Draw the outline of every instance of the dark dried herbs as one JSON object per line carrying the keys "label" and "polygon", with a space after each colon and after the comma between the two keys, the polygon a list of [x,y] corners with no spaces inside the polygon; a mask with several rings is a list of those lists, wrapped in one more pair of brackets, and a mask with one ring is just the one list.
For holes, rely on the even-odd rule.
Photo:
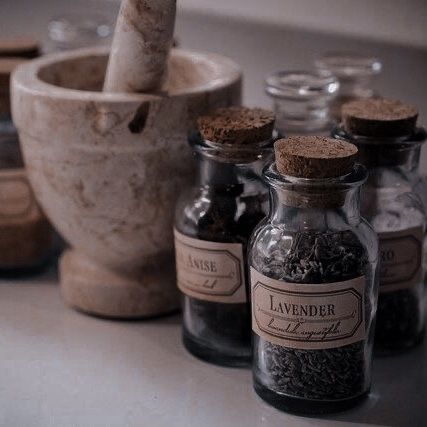
{"label": "dark dried herbs", "polygon": [[[184,343],[191,352],[203,358],[219,364],[234,365],[248,364],[251,359],[251,352],[250,307],[249,302],[236,304],[212,302],[185,296],[185,316],[188,316],[188,321],[184,323]],[[241,195],[244,191],[243,185],[217,187],[212,190],[205,189],[198,199],[210,200],[209,207],[199,218],[196,225],[191,219],[184,221],[181,232],[189,236],[208,241],[228,243],[241,243],[243,247],[243,253],[246,254],[248,240],[254,228],[264,216],[265,204],[268,197],[266,193],[257,195]],[[248,282],[247,271],[245,273],[247,284]]]}
{"label": "dark dried herbs", "polygon": [[[351,398],[366,392],[369,359],[365,354],[366,343],[362,341],[336,348],[317,350],[306,350],[289,348],[270,343],[255,335],[259,349],[255,356],[255,366],[259,365],[258,376],[263,379],[271,390],[293,397],[317,400],[335,400]],[[368,255],[356,236],[350,231],[330,232],[298,232],[294,237],[290,248],[285,247],[288,241],[284,240],[284,247],[279,247],[268,257],[254,256],[254,268],[264,275],[277,280],[296,283],[322,284],[348,280],[365,275],[368,267]],[[369,296],[372,283],[368,283],[364,301],[365,315],[369,319],[371,308]]]}
{"label": "dark dried herbs", "polygon": [[[401,350],[411,347],[422,339],[423,329],[422,302],[422,290],[416,289],[404,289],[391,292],[386,292],[381,294],[378,300],[377,319],[375,337],[375,341],[376,351],[386,354],[390,351]],[[419,288],[424,285],[420,283],[417,287]]]}

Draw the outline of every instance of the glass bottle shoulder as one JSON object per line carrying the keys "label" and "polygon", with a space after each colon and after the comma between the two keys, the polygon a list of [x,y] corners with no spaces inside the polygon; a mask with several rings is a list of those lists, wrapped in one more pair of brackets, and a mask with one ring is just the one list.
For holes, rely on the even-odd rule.
{"label": "glass bottle shoulder", "polygon": [[268,208],[268,191],[263,184],[252,186],[249,190],[242,183],[221,188],[217,188],[210,186],[194,186],[183,193],[178,202],[176,210],[175,227],[181,232],[189,236],[205,240],[213,241],[246,243],[255,226],[264,218]]}
{"label": "glass bottle shoulder", "polygon": [[[378,259],[378,240],[375,232],[366,220],[361,217],[357,223],[351,224],[343,220],[330,215],[323,227],[315,228],[298,227],[293,224],[275,223],[268,217],[258,225],[251,238],[249,259],[252,266],[261,273],[279,280],[304,283],[318,283],[338,281],[343,280],[342,271],[348,271],[349,278],[344,276],[344,280],[352,278],[359,274],[363,275],[370,265],[375,265]],[[334,271],[340,271],[339,275],[334,276]],[[323,271],[326,264],[329,271]]]}
{"label": "glass bottle shoulder", "polygon": [[377,232],[392,231],[417,226],[424,226],[425,222],[425,212],[423,204],[419,194],[415,191],[412,178],[397,168],[376,168],[370,172],[370,177],[361,190],[361,213],[372,225]]}

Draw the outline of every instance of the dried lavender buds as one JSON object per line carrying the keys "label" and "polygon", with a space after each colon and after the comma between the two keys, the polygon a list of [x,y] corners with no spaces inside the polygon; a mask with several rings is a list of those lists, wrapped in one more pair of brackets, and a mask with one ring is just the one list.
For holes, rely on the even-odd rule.
{"label": "dried lavender buds", "polygon": [[[275,143],[277,166],[273,164],[263,173],[270,187],[270,215],[255,229],[250,245],[252,322],[254,353],[253,373],[255,390],[265,400],[278,408],[297,413],[327,413],[351,407],[368,393],[370,385],[374,318],[377,286],[375,274],[378,260],[378,243],[374,232],[360,216],[358,195],[360,186],[366,178],[366,171],[361,165],[354,165],[355,147],[350,144],[317,137],[293,137]],[[323,168],[321,179],[315,177],[316,171],[326,164],[330,167]],[[340,198],[330,197],[331,190],[339,192]]]}

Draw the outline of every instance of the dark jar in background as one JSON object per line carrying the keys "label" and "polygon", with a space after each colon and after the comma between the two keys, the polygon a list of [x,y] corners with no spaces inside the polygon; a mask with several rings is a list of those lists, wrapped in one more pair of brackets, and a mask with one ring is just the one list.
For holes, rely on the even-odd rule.
{"label": "dark jar in background", "polygon": [[375,233],[368,223],[360,217],[359,192],[367,174],[365,167],[353,163],[357,149],[354,145],[320,137],[292,137],[275,142],[276,162],[266,169],[264,175],[270,187],[270,210],[266,219],[257,226],[250,243],[249,262],[250,266],[253,340],[253,370],[254,388],[258,395],[272,405],[286,411],[305,414],[317,414],[339,411],[353,406],[368,394],[371,382],[371,368],[375,313],[378,287],[377,275],[378,243]]}
{"label": "dark jar in background", "polygon": [[352,142],[359,147],[359,161],[368,168],[369,177],[362,190],[362,214],[372,225],[379,236],[380,248],[380,281],[375,340],[375,346],[378,353],[383,354],[399,351],[412,347],[421,341],[424,329],[423,288],[423,243],[425,228],[425,213],[420,199],[414,191],[414,184],[419,181],[418,170],[421,145],[426,137],[425,130],[416,127],[417,113],[415,108],[395,100],[379,99],[353,101],[343,106],[343,125],[334,131],[335,138]]}
{"label": "dark jar in background", "polygon": [[[20,149],[17,131],[12,122],[10,112],[10,104],[9,81],[12,70],[26,59],[5,57],[0,59],[0,275],[4,276],[25,274],[35,272],[46,265],[52,254],[53,232],[45,216],[39,208],[28,180],[26,174]],[[8,43],[9,51],[13,43]]]}
{"label": "dark jar in background", "polygon": [[183,294],[183,339],[185,347],[193,354],[212,363],[231,366],[247,365],[251,359],[250,312],[248,298],[248,276],[246,266],[246,251],[249,238],[255,226],[265,216],[268,199],[268,192],[261,178],[262,169],[272,157],[272,133],[274,125],[274,115],[269,111],[239,107],[216,110],[211,116],[199,118],[199,133],[191,138],[190,142],[197,164],[197,180],[189,190],[183,194],[177,205],[175,227],[175,242],[178,286]]}

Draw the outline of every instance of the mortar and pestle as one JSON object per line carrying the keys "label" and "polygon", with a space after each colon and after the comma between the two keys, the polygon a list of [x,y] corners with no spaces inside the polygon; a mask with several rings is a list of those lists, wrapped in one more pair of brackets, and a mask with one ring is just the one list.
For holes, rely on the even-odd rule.
{"label": "mortar and pestle", "polygon": [[86,313],[115,318],[135,318],[160,315],[176,310],[179,306],[173,255],[173,228],[174,206],[179,192],[186,187],[192,175],[191,151],[187,145],[187,135],[198,116],[218,107],[240,104],[241,70],[233,61],[219,55],[171,48],[176,6],[176,0],[124,0],[121,5],[110,56],[105,48],[92,48],[50,55],[19,66],[12,78],[12,114],[19,133],[27,172],[37,199],[53,224],[71,246],[60,258],[60,285],[63,298],[70,305]]}

